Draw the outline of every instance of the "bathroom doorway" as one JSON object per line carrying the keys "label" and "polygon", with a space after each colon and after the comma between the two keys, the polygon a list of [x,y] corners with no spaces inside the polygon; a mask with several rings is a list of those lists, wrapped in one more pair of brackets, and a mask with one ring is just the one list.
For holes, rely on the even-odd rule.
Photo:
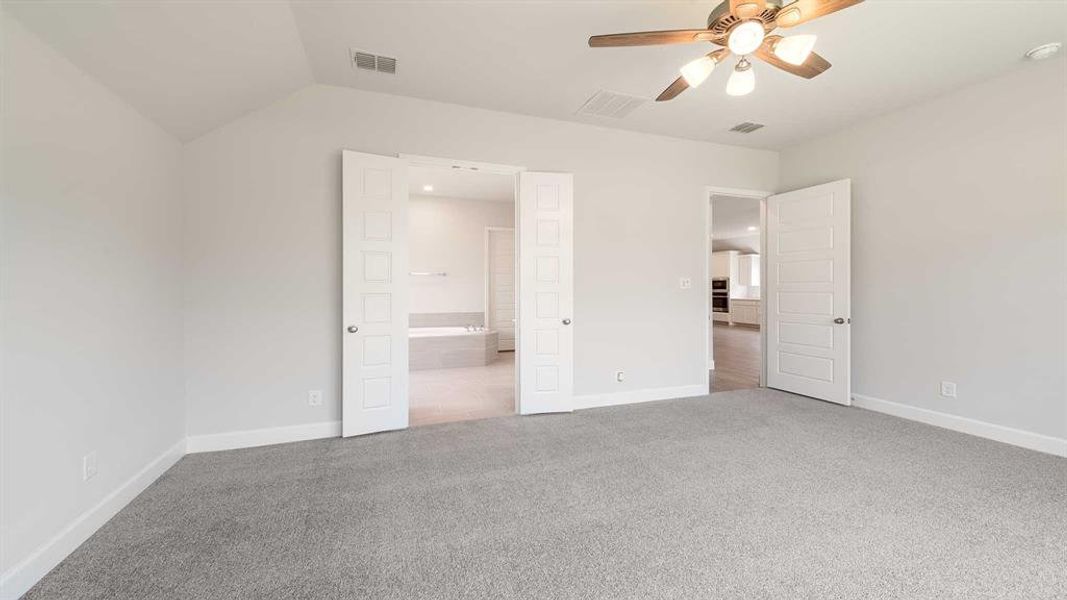
{"label": "bathroom doorway", "polygon": [[515,175],[459,166],[412,164],[409,170],[408,243],[410,273],[409,310],[409,424],[415,426],[504,416],[516,413],[516,194]]}
{"label": "bathroom doorway", "polygon": [[[428,424],[516,413],[524,415],[567,412],[574,410],[573,177],[572,173],[533,171],[520,167],[403,154],[394,157],[344,150],[342,154],[342,397],[342,436],[349,437]],[[514,229],[515,351],[500,350],[500,334],[485,320],[487,270],[470,275],[470,261],[442,267],[473,239],[478,264],[485,265],[484,222],[476,221],[462,244],[455,240],[413,248],[412,244],[451,233],[449,212],[434,213],[436,201],[455,178],[455,191],[447,194],[463,200],[465,184],[481,186],[493,175],[498,188],[511,190],[493,196],[501,209],[511,211],[497,227]],[[409,221],[413,194],[424,197],[430,218],[420,221],[422,234],[409,243],[412,232]],[[414,371],[436,371],[413,382],[410,354],[415,348]],[[451,283],[463,281],[467,290],[454,294]],[[455,387],[480,380],[473,392]],[[499,378],[486,371],[486,367],[501,366]],[[478,178],[459,182],[457,172]],[[454,369],[478,369],[465,375]],[[414,402],[410,388],[419,387]]]}

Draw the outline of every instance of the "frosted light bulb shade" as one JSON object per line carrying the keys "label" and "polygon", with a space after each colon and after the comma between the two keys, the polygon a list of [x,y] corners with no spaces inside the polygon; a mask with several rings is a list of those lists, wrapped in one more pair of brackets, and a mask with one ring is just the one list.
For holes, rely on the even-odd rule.
{"label": "frosted light bulb shade", "polygon": [[716,64],[714,60],[708,56],[704,56],[688,63],[680,69],[681,75],[690,87],[695,88],[705,81],[713,70]]}
{"label": "frosted light bulb shade", "polygon": [[773,51],[776,56],[789,64],[800,65],[804,63],[810,55],[816,42],[817,36],[815,35],[806,34],[786,37],[778,40],[774,47]]}
{"label": "frosted light bulb shade", "polygon": [[726,91],[728,95],[735,96],[741,96],[749,94],[754,90],[755,84],[755,75],[753,69],[750,67],[743,70],[735,70],[728,80]]}
{"label": "frosted light bulb shade", "polygon": [[762,44],[765,34],[763,26],[760,21],[751,20],[743,22],[733,28],[729,36],[728,42],[728,46],[732,53],[739,56],[747,55],[755,51]]}

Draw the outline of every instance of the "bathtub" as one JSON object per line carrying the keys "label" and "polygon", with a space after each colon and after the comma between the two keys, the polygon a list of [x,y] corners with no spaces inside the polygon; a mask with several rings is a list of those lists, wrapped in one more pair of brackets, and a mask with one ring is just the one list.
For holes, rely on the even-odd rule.
{"label": "bathtub", "polygon": [[473,335],[477,333],[488,333],[485,331],[470,331],[463,327],[447,326],[449,327],[418,327],[409,329],[409,338],[433,337],[437,337],[459,335]]}
{"label": "bathtub", "polygon": [[409,369],[416,370],[484,366],[495,360],[498,352],[499,334],[493,330],[469,331],[463,327],[414,327],[409,329]]}

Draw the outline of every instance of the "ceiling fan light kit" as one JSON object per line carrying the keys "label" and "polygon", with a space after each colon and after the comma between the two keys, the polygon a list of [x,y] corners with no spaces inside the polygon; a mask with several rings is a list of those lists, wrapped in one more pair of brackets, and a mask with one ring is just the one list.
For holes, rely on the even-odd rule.
{"label": "ceiling fan light kit", "polygon": [[715,60],[709,56],[704,56],[688,63],[679,70],[686,83],[691,87],[697,87],[710,75],[716,65]]}
{"label": "ceiling fan light kit", "polygon": [[753,52],[762,44],[765,34],[764,28],[761,21],[753,20],[745,20],[733,27],[730,32],[727,44],[730,51],[739,56],[744,56]]}
{"label": "ceiling fan light kit", "polygon": [[588,39],[591,47],[633,46],[707,42],[723,47],[680,68],[681,76],[657,97],[658,102],[672,99],[688,88],[698,86],[708,78],[716,66],[732,54],[740,58],[727,83],[727,95],[738,96],[751,93],[755,86],[755,74],[749,58],[754,57],[791,74],[810,79],[830,69],[830,63],[813,51],[817,39],[816,35],[806,34],[790,36],[770,35],[775,29],[793,27],[858,4],[864,0],[725,0],[709,14],[706,29],[655,31],[592,36]]}
{"label": "ceiling fan light kit", "polygon": [[731,96],[743,96],[752,92],[755,87],[755,74],[751,64],[747,59],[742,58],[738,63],[728,80],[726,89],[726,93]]}
{"label": "ceiling fan light kit", "polygon": [[801,65],[807,60],[814,48],[817,38],[815,35],[808,34],[780,38],[773,45],[773,51],[775,55],[790,64],[795,65]]}

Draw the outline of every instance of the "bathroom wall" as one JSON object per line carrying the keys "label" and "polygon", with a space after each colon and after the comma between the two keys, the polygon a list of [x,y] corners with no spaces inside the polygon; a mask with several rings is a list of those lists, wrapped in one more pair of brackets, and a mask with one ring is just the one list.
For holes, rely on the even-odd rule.
{"label": "bathroom wall", "polygon": [[445,272],[445,276],[411,276],[410,313],[482,313],[485,309],[485,227],[514,227],[514,202],[474,200],[418,195],[412,195],[409,207],[409,232],[410,270],[414,272]]}

